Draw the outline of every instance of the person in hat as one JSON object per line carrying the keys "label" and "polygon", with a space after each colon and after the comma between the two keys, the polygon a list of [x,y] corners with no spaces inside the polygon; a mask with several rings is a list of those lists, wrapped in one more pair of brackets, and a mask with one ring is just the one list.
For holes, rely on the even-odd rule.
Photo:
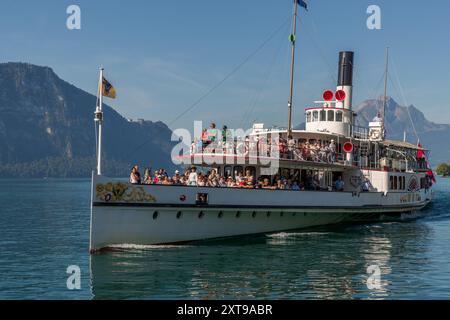
{"label": "person in hat", "polygon": [[174,185],[180,185],[181,183],[181,179],[180,172],[179,170],[175,170],[175,174],[172,178],[172,181]]}

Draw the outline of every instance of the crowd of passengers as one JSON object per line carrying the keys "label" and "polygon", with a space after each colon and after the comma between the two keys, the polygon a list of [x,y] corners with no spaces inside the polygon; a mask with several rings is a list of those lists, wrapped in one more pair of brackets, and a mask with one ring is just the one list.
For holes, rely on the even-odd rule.
{"label": "crowd of passengers", "polygon": [[276,151],[281,159],[291,159],[305,161],[323,162],[332,163],[336,162],[336,143],[333,139],[328,143],[318,141],[310,142],[306,141],[304,142],[294,139],[290,135],[287,140],[281,137],[278,139],[269,138],[265,135],[246,136],[242,141],[232,138],[227,126],[223,126],[221,132],[217,129],[215,123],[212,123],[209,129],[203,129],[202,134],[200,139],[196,139],[191,143],[190,150],[190,154],[205,153],[236,154],[246,156],[252,155],[257,156],[272,156]]}
{"label": "crowd of passengers", "polygon": [[[195,166],[182,173],[176,169],[174,176],[169,176],[165,169],[161,169],[157,170],[152,174],[150,169],[146,169],[143,178],[141,177],[138,166],[134,166],[130,174],[130,182],[133,184],[144,184],[148,185],[153,184],[166,185],[208,187],[237,188],[264,189],[291,190],[297,191],[312,190],[328,190],[328,188],[322,188],[318,174],[308,173],[306,179],[302,180],[298,177],[282,177],[276,174],[271,180],[267,177],[261,177],[257,180],[249,169],[245,173],[241,172],[237,172],[234,179],[231,175],[227,177],[219,175],[215,168],[205,173],[198,171]],[[333,190],[338,191],[343,191],[345,184],[340,175],[333,185]]]}

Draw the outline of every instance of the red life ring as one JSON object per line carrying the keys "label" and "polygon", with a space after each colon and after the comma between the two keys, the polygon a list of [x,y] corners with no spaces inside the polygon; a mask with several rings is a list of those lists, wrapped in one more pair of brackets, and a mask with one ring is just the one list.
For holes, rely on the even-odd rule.
{"label": "red life ring", "polygon": [[343,148],[344,152],[349,153],[351,153],[353,150],[353,144],[350,142],[346,142],[343,146]]}

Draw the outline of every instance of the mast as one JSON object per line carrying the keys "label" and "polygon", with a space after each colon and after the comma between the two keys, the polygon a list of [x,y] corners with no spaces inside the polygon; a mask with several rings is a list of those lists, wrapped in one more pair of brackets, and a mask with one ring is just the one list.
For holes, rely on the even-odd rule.
{"label": "mast", "polygon": [[94,119],[97,124],[98,122],[98,131],[97,154],[97,175],[101,175],[102,173],[101,167],[102,151],[102,133],[103,113],[102,109],[103,101],[103,71],[105,70],[101,66],[100,71],[98,89],[98,96],[96,109]]}
{"label": "mast", "polygon": [[385,120],[386,116],[386,112],[387,96],[387,92],[388,74],[389,56],[389,47],[386,47],[386,53],[385,72],[384,89],[383,108],[382,118],[383,120],[383,130],[384,128]]}
{"label": "mast", "polygon": [[292,48],[291,68],[290,71],[290,94],[288,102],[288,137],[291,136],[292,132],[292,113],[293,93],[294,77],[295,55],[296,30],[297,23],[298,7],[298,0],[293,0],[293,28],[292,33],[290,37]]}

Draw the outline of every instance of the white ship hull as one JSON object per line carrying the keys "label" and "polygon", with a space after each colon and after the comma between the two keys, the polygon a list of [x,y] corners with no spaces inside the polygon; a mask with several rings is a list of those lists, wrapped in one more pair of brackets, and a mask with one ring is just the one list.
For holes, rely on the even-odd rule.
{"label": "white ship hull", "polygon": [[[420,210],[431,201],[431,190],[424,189],[412,192],[391,192],[387,193],[369,192],[363,193],[339,192],[300,191],[241,189],[151,185],[130,185],[99,176],[94,176],[93,183],[90,248],[92,252],[109,247],[126,244],[143,245],[180,243],[198,240],[291,230],[350,221],[372,220],[386,214],[399,214]],[[208,204],[199,204],[196,200],[198,193],[208,194]]]}

